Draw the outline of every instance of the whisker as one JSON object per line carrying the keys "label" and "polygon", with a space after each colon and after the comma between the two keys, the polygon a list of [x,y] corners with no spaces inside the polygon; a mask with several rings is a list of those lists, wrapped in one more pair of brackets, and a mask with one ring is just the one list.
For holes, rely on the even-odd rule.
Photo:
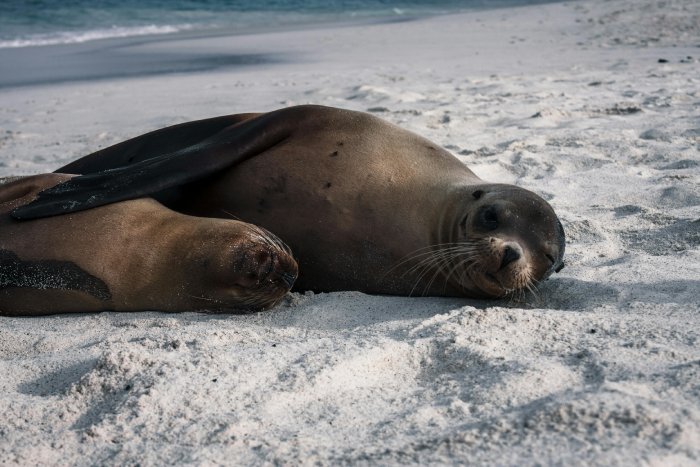
{"label": "whisker", "polygon": [[[444,249],[442,249],[429,251],[415,254],[415,255],[412,254],[404,256],[405,259],[402,260],[390,268],[385,274],[387,274],[404,264],[417,259],[424,256],[429,258],[435,254],[449,254],[450,252],[459,250],[462,247],[456,246]],[[425,250],[425,248],[422,248],[418,250]]]}
{"label": "whisker", "polygon": [[190,294],[186,294],[188,297],[200,300],[216,303],[220,305],[226,305],[226,303],[220,300],[212,298],[210,298],[202,296],[198,296]]}
{"label": "whisker", "polygon": [[420,295],[427,295],[438,280],[444,281],[445,290],[452,280],[459,285],[469,283],[469,275],[473,273],[478,263],[479,255],[489,246],[484,244],[484,239],[442,243],[438,243],[419,248],[405,255],[400,259],[384,273],[383,279],[398,269],[402,269],[399,278],[410,276],[413,283],[409,292],[409,296],[413,296],[420,287],[422,290]]}
{"label": "whisker", "polygon": [[221,209],[222,213],[223,212],[232,218],[232,219],[240,221],[240,218],[234,215],[228,211],[224,209]]}

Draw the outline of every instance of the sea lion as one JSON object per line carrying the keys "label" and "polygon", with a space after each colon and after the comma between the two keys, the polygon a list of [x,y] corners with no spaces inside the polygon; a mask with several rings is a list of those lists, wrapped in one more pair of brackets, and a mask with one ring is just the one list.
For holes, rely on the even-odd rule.
{"label": "sea lion", "polygon": [[320,106],[297,106],[262,114],[241,114],[185,123],[152,132],[91,154],[58,170],[86,174],[42,193],[37,201],[14,211],[16,218],[31,218],[75,211],[138,196],[152,195],[174,210],[198,216],[221,217],[231,213],[243,220],[269,229],[290,245],[299,263],[300,275],[295,288],[320,291],[357,290],[369,293],[405,295],[415,294],[478,297],[501,297],[530,287],[562,268],[565,245],[563,228],[551,206],[538,195],[517,186],[484,182],[452,154],[430,141],[369,114]]}
{"label": "sea lion", "polygon": [[33,200],[37,192],[70,179],[71,175],[46,174],[22,179],[0,186],[0,314],[17,315],[36,315],[53,313],[110,310],[119,311],[155,310],[159,311],[254,309],[269,307],[278,302],[290,288],[297,273],[297,266],[288,249],[278,238],[260,228],[240,221],[194,217],[172,211],[151,198],[134,199],[68,215],[20,222],[12,218],[8,212]]}

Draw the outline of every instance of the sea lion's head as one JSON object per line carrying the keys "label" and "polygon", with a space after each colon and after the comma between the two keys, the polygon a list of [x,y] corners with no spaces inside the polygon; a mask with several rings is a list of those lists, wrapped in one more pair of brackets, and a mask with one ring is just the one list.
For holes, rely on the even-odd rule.
{"label": "sea lion's head", "polygon": [[447,274],[448,282],[470,296],[502,297],[524,290],[532,290],[535,285],[564,267],[565,234],[562,225],[551,206],[543,199],[534,193],[512,185],[498,184],[474,185],[460,192],[455,225],[451,226],[451,237],[448,244],[451,251]]}

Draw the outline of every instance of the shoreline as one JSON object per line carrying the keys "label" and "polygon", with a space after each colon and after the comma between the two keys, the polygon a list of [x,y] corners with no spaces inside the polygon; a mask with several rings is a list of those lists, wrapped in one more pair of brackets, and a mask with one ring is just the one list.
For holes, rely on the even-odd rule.
{"label": "shoreline", "polygon": [[[259,53],[224,53],[220,51],[184,54],[173,58],[170,44],[224,41],[234,46],[237,38],[253,39],[272,35],[289,34],[299,34],[387,25],[426,20],[453,15],[466,15],[556,4],[563,0],[542,0],[540,4],[462,8],[450,11],[390,16],[370,16],[347,19],[302,22],[293,24],[283,24],[260,28],[243,28],[237,31],[229,31],[224,28],[183,30],[172,33],[105,38],[75,43],[63,43],[33,46],[0,48],[0,63],[8,64],[0,75],[0,89],[103,80],[131,78],[193,72],[222,71],[232,68],[299,60],[298,56],[286,57],[283,51],[269,50]],[[150,55],[141,53],[139,49],[153,47],[166,49],[170,52]]]}
{"label": "shoreline", "polygon": [[[299,12],[289,9],[274,9],[265,10],[245,9],[238,11],[217,11],[217,22],[203,24],[200,19],[192,24],[185,18],[180,17],[177,24],[161,23],[157,24],[153,22],[136,24],[120,24],[118,20],[123,18],[115,17],[100,29],[57,30],[52,32],[32,33],[13,38],[5,37],[0,40],[0,48],[21,48],[37,46],[70,45],[102,40],[117,39],[170,37],[179,35],[183,37],[234,35],[274,32],[286,32],[304,29],[325,28],[389,22],[398,22],[436,16],[556,3],[565,0],[495,0],[491,0],[487,4],[459,5],[448,5],[434,4],[430,6],[421,4],[389,6],[371,9],[371,5],[356,4],[359,9],[348,11],[317,10],[313,9]],[[221,14],[246,15],[248,25],[243,22],[228,23],[221,21]],[[267,15],[264,24],[254,15]],[[161,11],[160,19],[166,14],[179,10],[165,10]],[[30,37],[49,42],[32,43]],[[18,42],[23,42],[23,45],[1,45]],[[63,41],[55,36],[52,43],[51,35],[63,37]],[[126,30],[132,30],[134,34],[129,34]],[[2,17],[0,17],[0,29],[2,26]],[[90,38],[79,39],[81,35]]]}

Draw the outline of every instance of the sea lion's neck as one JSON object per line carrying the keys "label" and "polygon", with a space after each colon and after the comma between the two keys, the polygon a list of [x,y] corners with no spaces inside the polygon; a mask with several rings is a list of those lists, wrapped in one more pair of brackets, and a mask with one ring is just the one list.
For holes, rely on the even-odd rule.
{"label": "sea lion's neck", "polygon": [[[487,183],[475,177],[468,180],[469,184],[462,181],[455,182],[453,186],[447,190],[443,190],[440,203],[434,206],[435,217],[432,222],[425,224],[432,226],[429,243],[436,253],[457,247],[464,242],[461,227],[470,210],[470,206],[474,201],[473,193],[478,187]],[[461,274],[455,274],[459,269],[460,264],[452,264],[451,257],[459,258],[459,255],[441,255],[440,270],[435,272],[436,276],[428,275],[431,279],[425,294],[430,295],[441,295],[464,296],[464,285],[453,281]]]}
{"label": "sea lion's neck", "polygon": [[438,216],[434,224],[435,228],[433,233],[432,244],[455,244],[461,241],[460,232],[460,225],[470,209],[470,206],[474,201],[472,194],[476,186],[488,184],[478,178],[468,185],[463,183],[458,184],[449,189],[444,196],[444,200],[441,204],[438,211]]}

